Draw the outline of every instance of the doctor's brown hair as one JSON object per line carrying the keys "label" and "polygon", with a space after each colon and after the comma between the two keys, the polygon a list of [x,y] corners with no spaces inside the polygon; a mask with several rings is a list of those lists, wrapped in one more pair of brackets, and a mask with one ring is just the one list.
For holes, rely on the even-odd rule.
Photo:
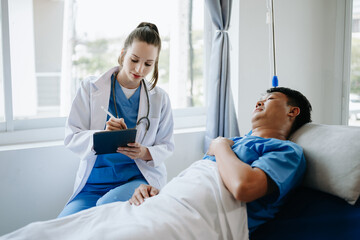
{"label": "doctor's brown hair", "polygon": [[148,22],[141,22],[128,36],[125,41],[122,54],[119,56],[118,61],[120,68],[122,67],[125,54],[126,54],[127,50],[132,44],[135,40],[143,42],[145,42],[156,47],[158,47],[158,53],[154,66],[153,73],[152,77],[150,81],[151,83],[151,88],[149,89],[153,89],[156,85],[158,80],[158,66],[159,56],[161,48],[161,40],[158,29],[156,25]]}

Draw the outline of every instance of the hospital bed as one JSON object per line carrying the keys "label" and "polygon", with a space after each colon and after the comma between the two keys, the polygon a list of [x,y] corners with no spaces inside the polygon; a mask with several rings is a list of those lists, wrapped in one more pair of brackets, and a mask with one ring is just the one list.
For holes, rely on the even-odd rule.
{"label": "hospital bed", "polygon": [[[141,239],[145,238],[150,239],[248,239],[246,204],[235,200],[222,183],[215,163],[211,161],[200,160],[195,162],[192,167],[186,169],[166,185],[157,196],[148,199],[141,205],[137,207],[126,203],[113,203],[90,209],[59,219],[33,223],[5,236],[0,237],[0,240],[17,239],[58,239],[58,235],[63,239]],[[292,135],[291,139],[303,147],[307,162],[307,170],[302,184],[290,194],[287,202],[273,220],[261,226],[250,236],[250,240],[273,239],[281,240],[312,239],[359,239],[360,233],[360,208],[359,204],[360,184],[360,128],[355,127],[324,125],[310,123],[304,126]]]}
{"label": "hospital bed", "polygon": [[319,240],[344,239],[360,239],[360,202],[359,198],[360,188],[360,128],[356,127],[314,124],[310,123],[301,128],[293,135],[291,139],[303,147],[308,166],[306,172],[303,183],[289,195],[289,199],[274,219],[259,227],[251,236],[250,240],[263,240],[267,239],[288,240],[294,240],[315,239]]}

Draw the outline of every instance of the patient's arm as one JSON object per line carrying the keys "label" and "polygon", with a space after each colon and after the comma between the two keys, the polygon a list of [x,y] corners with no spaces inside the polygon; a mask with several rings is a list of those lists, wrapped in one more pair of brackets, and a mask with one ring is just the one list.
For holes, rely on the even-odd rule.
{"label": "patient's arm", "polygon": [[250,202],[259,198],[267,194],[272,187],[267,187],[270,186],[272,181],[268,181],[267,176],[261,169],[257,168],[253,168],[249,165],[239,160],[230,147],[235,143],[227,138],[219,137],[212,141],[209,148],[207,155],[215,155],[216,160],[221,177],[225,185],[235,198],[235,199],[246,202]]}
{"label": "patient's arm", "polygon": [[134,193],[129,201],[130,204],[141,205],[139,204],[143,203],[145,198],[148,198],[156,195],[160,192],[159,191],[158,189],[154,187],[149,185],[141,184],[134,192]]}

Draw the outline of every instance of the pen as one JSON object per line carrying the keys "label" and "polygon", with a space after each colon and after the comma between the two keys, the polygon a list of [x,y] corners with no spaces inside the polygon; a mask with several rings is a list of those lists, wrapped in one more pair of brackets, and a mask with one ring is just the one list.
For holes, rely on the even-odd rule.
{"label": "pen", "polygon": [[102,106],[101,107],[110,117],[115,118],[117,117],[115,117],[106,109]]}

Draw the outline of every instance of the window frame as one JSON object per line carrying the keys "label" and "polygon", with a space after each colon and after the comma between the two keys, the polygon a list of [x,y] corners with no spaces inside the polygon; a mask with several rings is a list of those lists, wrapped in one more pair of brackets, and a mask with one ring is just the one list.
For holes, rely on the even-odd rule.
{"label": "window frame", "polygon": [[[59,141],[64,139],[64,129],[67,117],[55,117],[34,119],[18,120],[13,119],[12,85],[11,68],[11,62],[9,26],[9,11],[8,4],[9,0],[1,0],[1,23],[2,45],[3,55],[1,56],[3,59],[3,73],[5,121],[0,123],[0,146],[4,146],[8,145],[52,141]],[[190,128],[204,127],[206,122],[206,106],[201,107],[192,107],[173,110],[174,122],[174,130]],[[206,4],[204,4],[204,60],[203,65],[204,73],[203,75],[206,80],[207,71],[206,67],[211,46],[208,45],[210,35],[207,33],[211,32],[212,24],[206,24],[206,22],[211,20],[206,8]],[[206,81],[204,80],[203,88],[206,89]],[[206,93],[205,95],[205,104],[206,102]]]}
{"label": "window frame", "polygon": [[[351,82],[351,78],[352,72],[351,68],[352,60],[352,50],[353,28],[353,16],[354,0],[346,0],[345,5],[345,19],[344,38],[343,53],[344,51],[343,57],[344,55],[343,62],[343,85],[342,98],[343,102],[342,107],[342,113],[341,124],[344,125],[354,126],[358,126],[358,123],[355,124],[351,123],[351,119],[349,118],[350,106]],[[357,7],[360,7],[358,4]]]}

